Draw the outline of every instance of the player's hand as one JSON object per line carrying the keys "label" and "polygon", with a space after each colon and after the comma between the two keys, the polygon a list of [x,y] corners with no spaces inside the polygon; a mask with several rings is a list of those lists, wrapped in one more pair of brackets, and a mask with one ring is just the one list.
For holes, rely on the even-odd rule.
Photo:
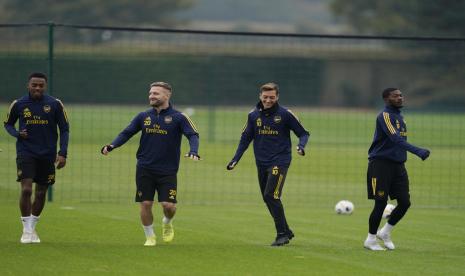
{"label": "player's hand", "polygon": [[114,148],[114,146],[112,145],[106,145],[101,148],[101,153],[104,155],[108,155],[108,153],[112,151]]}
{"label": "player's hand", "polygon": [[61,169],[61,168],[65,167],[66,163],[66,158],[64,156],[58,155],[57,156],[55,162],[56,167],[57,169]]}
{"label": "player's hand", "polygon": [[228,169],[226,170],[233,170],[235,167],[237,163],[237,161],[233,160],[229,162],[226,168]]}
{"label": "player's hand", "polygon": [[303,148],[299,146],[297,146],[296,149],[298,154],[302,156],[305,156],[305,153],[304,148]]}
{"label": "player's hand", "polygon": [[27,129],[24,129],[20,131],[19,134],[20,138],[25,139],[29,138],[28,137]]}
{"label": "player's hand", "polygon": [[195,161],[197,161],[201,160],[200,156],[196,153],[194,152],[190,152],[184,155],[186,156],[183,157],[189,158]]}
{"label": "player's hand", "polygon": [[426,149],[424,149],[420,152],[419,156],[423,161],[427,159],[430,155],[430,151]]}

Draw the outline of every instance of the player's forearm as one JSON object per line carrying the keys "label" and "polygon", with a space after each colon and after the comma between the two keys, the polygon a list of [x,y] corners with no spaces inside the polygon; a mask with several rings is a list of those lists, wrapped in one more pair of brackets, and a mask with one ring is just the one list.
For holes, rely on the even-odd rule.
{"label": "player's forearm", "polygon": [[67,151],[69,139],[69,131],[64,131],[60,133],[60,149],[58,153],[58,155],[65,157],[67,157]]}
{"label": "player's forearm", "polygon": [[199,137],[196,133],[195,135],[191,135],[188,139],[190,147],[190,152],[198,153],[199,143]]}
{"label": "player's forearm", "polygon": [[244,153],[247,149],[250,143],[251,142],[243,141],[241,138],[241,140],[234,156],[232,160],[237,161],[239,161]]}
{"label": "player's forearm", "polygon": [[422,150],[422,149],[411,144],[406,141],[399,136],[394,136],[391,140],[395,142],[398,146],[405,150],[410,152],[416,155],[419,155]]}
{"label": "player's forearm", "polygon": [[122,133],[120,133],[110,144],[114,146],[114,148],[120,147],[121,146],[127,142],[130,138]]}
{"label": "player's forearm", "polygon": [[308,142],[310,135],[311,134],[307,133],[299,137],[299,142],[298,146],[303,149],[304,147],[305,149],[305,147]]}
{"label": "player's forearm", "polygon": [[7,132],[12,136],[16,138],[20,137],[19,136],[19,133],[14,126],[15,125],[11,125],[7,123],[5,123],[4,126]]}

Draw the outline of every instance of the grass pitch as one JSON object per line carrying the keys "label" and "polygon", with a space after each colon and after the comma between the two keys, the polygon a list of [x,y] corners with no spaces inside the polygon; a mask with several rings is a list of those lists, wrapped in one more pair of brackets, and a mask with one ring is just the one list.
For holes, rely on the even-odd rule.
{"label": "grass pitch", "polygon": [[374,252],[363,249],[363,241],[366,236],[368,208],[357,210],[350,216],[335,215],[331,210],[304,206],[287,208],[288,220],[297,236],[287,247],[274,248],[269,246],[274,237],[272,222],[263,204],[222,206],[179,205],[179,211],[174,222],[176,234],[173,243],[165,244],[161,241],[160,226],[161,210],[156,208],[156,232],[158,236],[158,246],[148,248],[143,246],[144,236],[138,217],[138,208],[136,204],[120,205],[101,203],[85,203],[69,205],[54,203],[48,205],[37,227],[42,244],[19,244],[21,229],[16,204],[1,203],[1,208],[4,215],[0,223],[2,265],[0,271],[1,275],[44,275],[123,274],[224,275],[386,275],[394,274],[425,275],[465,275],[464,253],[465,229],[463,210],[451,209],[412,209],[393,232],[393,238],[397,247],[396,251]]}

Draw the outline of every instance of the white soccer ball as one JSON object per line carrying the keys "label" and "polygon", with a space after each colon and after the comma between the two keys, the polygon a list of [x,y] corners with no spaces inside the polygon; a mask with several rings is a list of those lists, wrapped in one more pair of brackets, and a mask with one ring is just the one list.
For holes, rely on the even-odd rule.
{"label": "white soccer ball", "polygon": [[352,214],[352,213],[354,210],[354,204],[351,202],[347,200],[340,200],[335,206],[335,211],[337,214],[348,215]]}
{"label": "white soccer ball", "polygon": [[392,211],[394,210],[396,206],[392,204],[387,204],[383,212],[382,218],[383,217],[384,219],[388,219],[391,215]]}

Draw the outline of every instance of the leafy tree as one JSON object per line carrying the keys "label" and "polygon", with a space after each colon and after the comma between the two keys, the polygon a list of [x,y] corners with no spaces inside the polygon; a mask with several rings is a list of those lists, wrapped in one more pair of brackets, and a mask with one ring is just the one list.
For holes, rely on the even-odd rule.
{"label": "leafy tree", "polygon": [[27,1],[7,0],[0,0],[0,22],[5,23],[19,23],[55,21],[60,23],[75,24],[105,25],[116,26],[126,26],[130,25],[134,26],[147,25],[173,26],[177,21],[171,16],[173,12],[183,9],[189,8],[192,4],[194,0],[118,0],[104,1],[82,0],[67,1],[45,0],[31,0]]}
{"label": "leafy tree", "polygon": [[331,8],[335,16],[347,22],[353,27],[356,32],[364,34],[387,35],[440,36],[465,36],[465,18],[464,14],[465,8],[465,1],[459,0],[443,0],[439,1],[419,0],[333,0],[331,3]]}
{"label": "leafy tree", "polygon": [[[332,0],[331,9],[336,17],[347,22],[357,34],[364,34],[398,36],[465,37],[465,1],[459,0],[443,0],[439,1],[419,0]],[[424,72],[421,78],[409,80],[409,96],[420,98],[433,106],[439,105],[462,108],[465,104],[465,97],[463,93],[465,68],[465,57],[464,59],[465,40],[447,41],[428,41],[413,40],[409,41],[386,41],[385,45],[410,51],[412,62],[418,64],[418,70]]]}

